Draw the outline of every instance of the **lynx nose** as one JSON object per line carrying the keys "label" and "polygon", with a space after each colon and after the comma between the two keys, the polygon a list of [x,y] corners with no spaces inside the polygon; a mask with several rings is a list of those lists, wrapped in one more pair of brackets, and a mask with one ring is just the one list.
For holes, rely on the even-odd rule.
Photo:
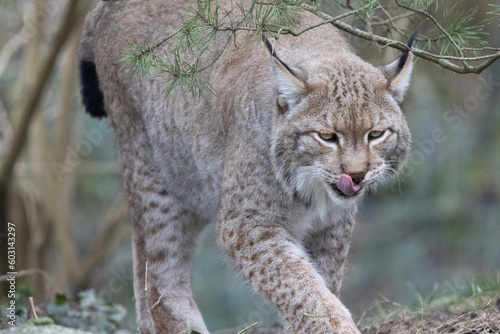
{"label": "lynx nose", "polygon": [[366,172],[356,172],[352,173],[348,172],[345,174],[349,175],[355,184],[360,184],[358,183],[362,182],[362,181],[366,174]]}
{"label": "lynx nose", "polygon": [[358,184],[363,181],[364,178],[367,173],[369,165],[371,164],[367,163],[365,169],[365,166],[360,164],[341,164],[340,167],[343,173],[344,173],[349,176],[352,180],[354,184]]}

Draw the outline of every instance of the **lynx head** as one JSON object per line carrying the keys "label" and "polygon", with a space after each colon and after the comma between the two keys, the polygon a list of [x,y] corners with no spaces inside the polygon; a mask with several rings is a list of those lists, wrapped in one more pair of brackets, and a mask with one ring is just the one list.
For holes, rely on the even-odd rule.
{"label": "lynx head", "polygon": [[404,116],[400,107],[405,92],[408,86],[412,68],[412,54],[407,52],[399,59],[388,65],[377,68],[363,61],[351,53],[341,52],[326,59],[310,61],[299,66],[283,63],[272,50],[274,73],[277,90],[277,108],[273,120],[273,162],[275,171],[282,184],[291,196],[296,196],[309,204],[328,205],[332,201],[343,204],[352,203],[368,190],[374,188],[383,181],[398,173],[404,165],[409,155],[411,136]]}

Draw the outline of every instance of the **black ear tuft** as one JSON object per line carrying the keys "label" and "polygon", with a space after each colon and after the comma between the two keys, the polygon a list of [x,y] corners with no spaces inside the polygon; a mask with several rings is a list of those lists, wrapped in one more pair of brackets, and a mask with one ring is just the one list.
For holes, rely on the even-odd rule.
{"label": "black ear tuft", "polygon": [[294,71],[285,63],[278,57],[273,47],[267,38],[265,38],[265,44],[268,50],[272,57],[276,60],[287,70],[291,73],[295,75]]}
{"label": "black ear tuft", "polygon": [[268,39],[263,37],[263,39],[265,43],[266,47],[268,50],[272,57],[276,57],[277,59],[277,56],[271,44]]}
{"label": "black ear tuft", "polygon": [[[400,57],[400,58],[387,65],[379,67],[382,73],[387,78],[387,87],[397,102],[401,104],[405,93],[409,85],[413,66],[412,60],[413,56],[412,52],[410,50],[406,50]],[[411,35],[407,44],[410,49],[418,33],[418,28]]]}
{"label": "black ear tuft", "polygon": [[307,72],[299,67],[290,67],[278,58],[272,45],[267,38],[264,41],[268,50],[272,57],[273,63],[273,68],[276,80],[279,95],[278,104],[283,107],[287,105],[290,106],[296,105],[301,99],[306,90]]}
{"label": "black ear tuft", "polygon": [[103,118],[107,116],[104,106],[104,97],[99,85],[99,79],[97,74],[96,67],[94,62],[90,61],[81,60],[79,66],[80,74],[82,102],[85,107],[86,111],[93,117]]}
{"label": "black ear tuft", "polygon": [[[409,50],[406,50],[401,56],[399,59],[398,67],[398,71],[402,69],[404,66],[406,62],[409,55]],[[408,41],[407,44],[408,47],[411,48],[413,43],[415,40],[418,34],[419,30],[419,28],[418,28],[414,30],[410,36]]]}

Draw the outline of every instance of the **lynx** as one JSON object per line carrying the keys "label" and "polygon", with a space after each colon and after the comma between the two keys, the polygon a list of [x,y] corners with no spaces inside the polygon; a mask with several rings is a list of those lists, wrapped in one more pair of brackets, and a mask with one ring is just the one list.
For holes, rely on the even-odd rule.
{"label": "lynx", "polygon": [[[166,76],[160,74],[141,79],[119,62],[127,41],[153,44],[178,26],[180,17],[188,4],[182,0],[128,1],[100,2],[87,17],[80,48],[80,63],[83,101],[90,115],[107,118],[115,132],[133,224],[134,285],[138,324],[141,333],[181,333],[188,329],[206,334],[208,330],[193,298],[190,286],[190,263],[198,234],[207,224],[215,223],[219,245],[255,291],[277,308],[290,333],[360,333],[348,312],[338,297],[359,199],[400,171],[408,157],[411,139],[405,118],[400,107],[412,72],[412,53],[406,52],[391,64],[377,68],[359,59],[337,29],[330,25],[324,25],[296,37],[284,35],[261,46],[248,42],[248,32],[239,32],[217,62],[203,73],[216,93],[194,98],[175,90],[165,97]],[[301,14],[298,29],[319,22],[313,14]],[[223,40],[229,33],[220,32],[217,41]],[[223,43],[212,44],[215,54]],[[162,48],[168,53],[172,46],[167,42]],[[230,1],[223,0],[221,5],[230,6]]]}

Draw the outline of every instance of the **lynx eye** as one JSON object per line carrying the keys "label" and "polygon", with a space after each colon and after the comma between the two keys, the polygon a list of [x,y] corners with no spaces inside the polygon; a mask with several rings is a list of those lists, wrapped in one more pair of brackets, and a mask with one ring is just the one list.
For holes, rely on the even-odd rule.
{"label": "lynx eye", "polygon": [[338,141],[338,136],[334,133],[319,133],[320,138],[324,140],[325,141],[330,142],[334,142]]}
{"label": "lynx eye", "polygon": [[370,140],[376,139],[382,137],[385,132],[386,131],[379,131],[376,130],[369,132],[368,137],[369,141]]}

